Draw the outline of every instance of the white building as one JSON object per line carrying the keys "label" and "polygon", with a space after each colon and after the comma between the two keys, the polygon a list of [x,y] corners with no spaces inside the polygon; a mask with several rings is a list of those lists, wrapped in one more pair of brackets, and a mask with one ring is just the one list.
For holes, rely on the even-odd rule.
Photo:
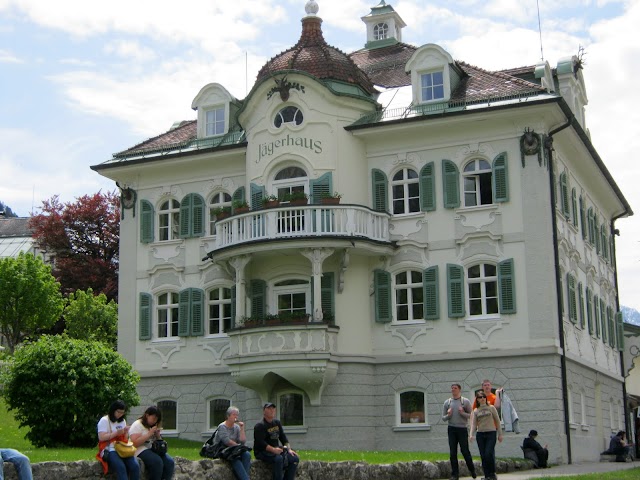
{"label": "white building", "polygon": [[[259,421],[262,401],[274,401],[294,447],[317,449],[420,450],[447,451],[446,428],[440,417],[452,383],[459,382],[469,397],[485,377],[508,392],[519,415],[521,434],[509,433],[496,454],[519,456],[523,436],[533,427],[550,446],[553,461],[593,459],[605,447],[611,432],[624,426],[623,382],[615,261],[615,220],[633,213],[590,141],[585,118],[587,95],[578,57],[495,73],[456,60],[437,44],[414,46],[400,42],[404,20],[383,1],[362,18],[367,31],[366,47],[348,55],[325,43],[315,1],[307,4],[299,42],[264,65],[246,99],[235,99],[221,84],[206,84],[193,100],[196,121],[187,121],[92,168],[122,186],[124,214],[121,224],[119,323],[119,350],[141,374],[142,406],[158,403],[166,414],[165,428],[185,438],[203,439],[216,427],[229,403],[239,406],[246,422]],[[343,194],[339,205],[323,205],[323,197],[336,191]],[[280,199],[279,208],[265,208],[268,196]],[[235,202],[234,215],[224,219],[223,208]],[[308,205],[294,204],[301,191],[309,197]],[[242,214],[242,200],[252,209]]]}

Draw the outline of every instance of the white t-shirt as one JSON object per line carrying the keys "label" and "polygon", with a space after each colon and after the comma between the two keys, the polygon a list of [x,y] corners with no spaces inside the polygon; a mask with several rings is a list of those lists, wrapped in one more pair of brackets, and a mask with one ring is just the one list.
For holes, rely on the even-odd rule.
{"label": "white t-shirt", "polygon": [[[130,437],[135,434],[148,434],[149,429],[145,427],[140,419],[137,419],[131,426],[129,432]],[[136,456],[140,454],[144,450],[151,448],[153,437],[153,435],[137,448],[136,452]]]}
{"label": "white t-shirt", "polygon": [[[118,422],[111,422],[108,416],[103,416],[100,420],[97,425],[97,429],[98,435],[102,432],[112,433],[113,432],[124,429],[127,425],[126,420],[123,416]],[[109,451],[114,451],[114,442],[110,442],[105,449]]]}

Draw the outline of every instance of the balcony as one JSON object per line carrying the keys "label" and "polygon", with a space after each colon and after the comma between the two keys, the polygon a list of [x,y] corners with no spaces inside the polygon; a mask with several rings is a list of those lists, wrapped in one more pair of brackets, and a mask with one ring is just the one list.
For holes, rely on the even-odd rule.
{"label": "balcony", "polygon": [[230,368],[232,376],[237,384],[256,390],[264,401],[270,397],[272,391],[283,379],[306,392],[312,405],[320,405],[321,394],[327,384],[331,383],[337,374],[338,364],[332,360],[332,355],[337,353],[339,327],[320,322],[309,322],[305,324],[287,324],[267,325],[249,328],[238,328],[228,332],[230,340],[230,351],[226,361]]}
{"label": "balcony", "polygon": [[389,226],[389,214],[374,211],[362,206],[354,205],[306,205],[302,206],[287,206],[270,209],[263,209],[237,215],[216,222],[216,238],[214,244],[214,251],[251,242],[292,238],[301,238],[328,237],[353,239],[357,238],[386,243],[390,243]]}

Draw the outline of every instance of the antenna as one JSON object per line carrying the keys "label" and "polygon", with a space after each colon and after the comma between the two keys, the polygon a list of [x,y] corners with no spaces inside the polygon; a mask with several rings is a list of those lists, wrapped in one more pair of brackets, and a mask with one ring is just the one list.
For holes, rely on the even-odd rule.
{"label": "antenna", "polygon": [[543,46],[542,41],[542,37],[541,24],[540,15],[539,0],[536,0],[537,7],[538,23],[539,30],[540,44],[541,56],[541,60],[544,61]]}
{"label": "antenna", "polygon": [[245,98],[248,93],[248,54],[246,50],[245,53]]}

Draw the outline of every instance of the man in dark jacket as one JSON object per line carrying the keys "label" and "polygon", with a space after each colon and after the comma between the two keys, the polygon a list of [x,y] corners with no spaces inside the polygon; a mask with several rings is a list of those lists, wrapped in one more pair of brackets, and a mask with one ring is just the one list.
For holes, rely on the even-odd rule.
{"label": "man in dark jacket", "polygon": [[276,405],[270,402],[263,404],[263,420],[255,425],[254,430],[254,454],[257,459],[273,465],[273,480],[294,480],[299,460],[297,453],[290,448],[289,442],[284,432],[281,422],[275,418],[276,414]]}
{"label": "man in dark jacket", "polygon": [[538,432],[535,430],[531,430],[528,437],[524,441],[522,447],[525,453],[525,458],[527,458],[527,450],[531,451],[535,453],[537,457],[537,468],[546,468],[548,467],[547,463],[549,454],[546,444],[543,448],[535,439],[538,435]]}

